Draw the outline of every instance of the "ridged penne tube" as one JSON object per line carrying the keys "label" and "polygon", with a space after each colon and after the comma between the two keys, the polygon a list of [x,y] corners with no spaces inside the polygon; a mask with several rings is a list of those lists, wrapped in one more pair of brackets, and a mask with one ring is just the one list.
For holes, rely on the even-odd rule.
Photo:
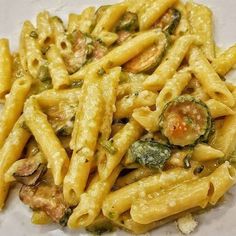
{"label": "ridged penne tube", "polygon": [[128,11],[135,13],[138,13],[140,10],[141,9],[146,5],[150,4],[153,1],[151,0],[138,0],[140,1],[132,0],[125,0],[124,3],[125,1],[125,5],[126,3],[128,7],[127,10]]}
{"label": "ridged penne tube", "polygon": [[211,10],[207,7],[203,5],[192,3],[194,2],[188,2],[186,5],[187,10],[188,14],[188,18],[190,23],[190,29],[191,33],[198,35],[199,39],[203,44],[201,47],[204,53],[208,60],[212,61],[215,57],[215,43],[213,37],[213,23],[212,14]]}
{"label": "ridged penne tube", "polygon": [[212,98],[221,102],[230,107],[234,106],[235,102],[232,93],[230,92],[225,84],[214,70],[200,49],[199,49],[195,47],[191,49],[189,57],[189,63],[193,73],[195,76],[199,81],[206,93]]}
{"label": "ridged penne tube", "polygon": [[117,178],[122,168],[118,166],[107,179],[103,180],[99,179],[99,175],[97,174],[93,179],[88,187],[87,191],[81,195],[80,203],[79,204],[74,210],[72,214],[69,219],[68,224],[69,228],[76,228],[89,226],[96,218],[99,214],[101,210],[102,204],[105,198],[106,197]]}
{"label": "ridged penne tube", "polygon": [[213,60],[212,65],[212,66],[219,75],[223,76],[229,72],[233,67],[236,63],[236,45],[233,45],[233,46],[229,48],[221,54],[216,58]]}
{"label": "ridged penne tube", "polygon": [[94,74],[92,73],[90,78],[88,84],[83,86],[83,91],[82,100],[79,104],[75,121],[78,125],[74,125],[73,134],[74,141],[72,149],[73,149],[73,153],[70,164],[68,172],[64,180],[63,189],[64,197],[67,202],[72,205],[78,204],[81,195],[84,191],[87,181],[94,155],[96,147],[98,135],[100,127],[102,121],[102,117],[104,109],[102,93],[100,86],[101,86],[101,78],[96,78]]}
{"label": "ridged penne tube", "polygon": [[14,126],[13,130],[11,132],[2,148],[0,150],[0,209],[1,211],[3,207],[9,190],[10,184],[11,183],[6,183],[4,179],[4,176],[6,172],[14,162],[18,160],[21,156],[21,154],[30,136],[30,135],[29,131],[23,128],[24,117],[20,117],[19,119]]}
{"label": "ridged penne tube", "polygon": [[[161,91],[157,97],[156,102],[156,110],[154,111],[149,110],[151,109],[143,108],[137,109],[133,112],[133,116],[135,120],[143,126],[146,130],[151,131],[153,132],[158,130],[158,128],[159,118],[163,109],[166,104],[181,94],[183,90],[187,85],[191,79],[191,75],[188,71],[184,70],[181,70],[174,75],[172,79],[168,80]],[[149,119],[145,118],[145,116],[149,118]]]}
{"label": "ridged penne tube", "polygon": [[53,33],[53,37],[56,47],[59,49],[61,56],[69,56],[73,53],[72,51],[72,47],[71,43],[68,39],[65,33],[65,31],[63,23],[60,18],[56,17],[52,17],[50,21]]}
{"label": "ridged penne tube", "polygon": [[153,91],[158,90],[158,91],[162,89],[167,81],[172,78],[180,65],[182,61],[188,52],[191,45],[195,43],[196,43],[196,36],[192,35],[185,35],[176,40],[173,45],[169,50],[165,58],[162,62],[157,68],[152,75],[151,75],[145,80],[143,84],[144,88]]}
{"label": "ridged penne tube", "polygon": [[63,180],[68,168],[69,160],[66,152],[53,130],[47,119],[47,117],[40,109],[36,98],[32,97],[26,101],[24,109],[24,115],[27,127],[28,126],[46,158],[48,162],[48,168],[51,169],[55,185],[58,185],[62,184]]}
{"label": "ridged penne tube", "polygon": [[156,0],[158,1],[154,1],[149,4],[148,7],[139,13],[139,20],[140,30],[143,31],[149,29],[168,9],[169,8],[175,4],[176,0]]}
{"label": "ridged penne tube", "polygon": [[49,64],[49,71],[52,78],[52,80],[53,88],[57,90],[57,89],[61,89],[66,87],[70,85],[70,82],[69,75],[63,60],[60,54],[60,52],[58,48],[54,45],[51,45],[49,50],[48,50],[46,54]]}
{"label": "ridged penne tube", "polygon": [[81,16],[77,14],[71,13],[70,13],[68,17],[67,32],[70,34],[78,29],[80,25],[80,20]]}
{"label": "ridged penne tube", "polygon": [[118,21],[124,13],[125,12],[127,8],[126,4],[122,4],[122,3],[120,4],[116,4],[109,7],[107,9],[100,19],[97,23],[93,31],[92,32],[92,36],[97,37],[98,37],[101,32],[104,31],[108,31],[108,32],[113,30],[113,28]]}
{"label": "ridged penne tube", "polygon": [[25,76],[19,79],[15,80],[12,87],[10,92],[6,98],[5,104],[0,118],[0,147],[2,147],[6,138],[9,134],[13,127],[15,123],[18,119],[23,111],[24,103],[30,90],[31,86],[31,79],[29,76],[25,75]]}
{"label": "ridged penne tube", "polygon": [[222,158],[224,157],[224,153],[222,151],[215,149],[212,147],[206,144],[198,144],[194,147],[191,159],[195,161],[200,161],[198,162],[204,161],[208,161],[217,159]]}
{"label": "ridged penne tube", "polygon": [[214,99],[209,99],[211,100],[206,101],[206,105],[207,105],[213,118],[217,118],[222,116],[226,116],[235,114],[235,111],[234,111],[229,107],[219,101],[218,101]]}
{"label": "ridged penne tube", "polygon": [[109,215],[113,215],[112,220],[114,220],[118,218],[120,214],[124,213],[125,211],[129,210],[133,202],[138,198],[144,196],[147,194],[159,191],[163,189],[169,188],[177,184],[187,180],[195,179],[197,177],[193,173],[193,169],[186,170],[181,168],[174,169],[159,173],[149,177],[140,180],[124,187],[116,191],[110,193],[106,198],[103,204],[103,214],[109,218]]}
{"label": "ridged penne tube", "polygon": [[144,50],[158,41],[160,37],[163,33],[162,32],[152,31],[148,31],[141,34],[140,34],[129,40],[128,40],[121,45],[117,47],[112,50],[101,59],[84,67],[77,72],[70,76],[70,78],[72,81],[84,79],[88,71],[95,66],[99,67],[103,67],[104,69],[108,69],[114,67],[119,66],[125,63],[136,56]]}
{"label": "ridged penne tube", "polygon": [[0,39],[0,97],[2,97],[7,93],[10,91],[12,80],[11,81],[12,73],[12,59],[9,46],[9,41],[6,39]]}
{"label": "ridged penne tube", "polygon": [[101,145],[101,143],[108,140],[111,134],[111,127],[113,119],[113,114],[115,110],[116,97],[117,89],[120,77],[121,70],[120,66],[116,68],[112,69],[107,73],[109,74],[104,75],[102,81],[102,91],[103,97],[105,104],[104,113],[102,123],[99,131],[100,135],[97,146],[97,150],[96,157],[98,162],[103,159],[105,154],[106,154],[105,151]]}
{"label": "ridged penne tube", "polygon": [[99,161],[98,166],[99,176],[103,179],[108,178],[109,176],[112,172],[119,164],[124,155],[127,151],[131,144],[135,141],[140,138],[143,132],[143,129],[135,120],[131,119],[119,132],[115,134],[115,135],[110,142],[112,142],[112,146],[114,147],[115,151],[113,154],[106,151],[106,155]]}
{"label": "ridged penne tube", "polygon": [[41,12],[37,15],[37,23],[38,37],[38,41],[41,47],[46,46],[48,46],[51,42],[52,44],[53,38],[53,33],[50,22],[50,17],[49,12],[45,11]]}
{"label": "ridged penne tube", "polygon": [[73,88],[75,89],[70,89],[56,90],[52,89],[43,91],[43,92],[35,96],[39,104],[42,108],[55,106],[59,104],[59,103],[63,101],[67,101],[69,103],[79,103],[80,98],[81,94],[81,88]]}
{"label": "ridged penne tube", "polygon": [[210,204],[215,205],[222,196],[236,183],[236,171],[234,167],[232,166],[227,162],[226,162],[220,166],[209,176],[212,187],[211,192],[212,190],[209,202]]}
{"label": "ridged penne tube", "polygon": [[207,204],[209,197],[210,182],[208,178],[204,178],[193,181],[189,181],[178,185],[174,188],[163,192],[157,195],[150,199],[147,197],[144,199],[141,198],[137,200],[132,204],[130,212],[132,219],[136,222],[142,224],[148,224],[165,218],[187,210],[192,208],[199,207],[205,208]]}
{"label": "ridged penne tube", "polygon": [[134,110],[134,109],[145,106],[151,106],[155,105],[157,94],[150,91],[144,90],[145,91],[137,92],[134,94],[129,95],[125,96],[116,103],[116,111],[114,115],[114,118],[120,119],[121,118],[130,117],[132,114]]}
{"label": "ridged penne tube", "polygon": [[20,36],[19,49],[19,53],[21,65],[23,67],[24,71],[27,71],[27,61],[26,54],[25,41],[25,37],[30,35],[31,32],[36,32],[36,30],[30,21],[25,21],[22,28]]}
{"label": "ridged penne tube", "polygon": [[217,130],[215,137],[209,143],[212,147],[221,151],[225,154],[225,158],[227,159],[228,158],[230,154],[232,154],[235,149],[236,145],[235,146],[236,130],[236,115],[232,115],[225,117],[225,118],[222,125]]}
{"label": "ridged penne tube", "polygon": [[124,176],[119,177],[115,183],[114,188],[117,189],[121,188],[125,186],[133,183],[140,180],[140,179],[151,176],[152,175],[157,173],[158,171],[156,169],[152,169],[144,167],[141,167],[137,169],[132,171]]}
{"label": "ridged penne tube", "polygon": [[89,7],[85,9],[84,9],[80,15],[79,16],[78,28],[75,30],[80,30],[81,32],[86,34],[86,33],[90,34],[93,27],[95,23],[95,16],[96,18],[95,11],[96,13],[95,7]]}
{"label": "ridged penne tube", "polygon": [[33,78],[37,78],[38,76],[40,67],[43,65],[43,56],[38,41],[34,38],[28,35],[26,35],[25,38],[25,47],[26,53],[27,67],[29,72],[32,76]]}

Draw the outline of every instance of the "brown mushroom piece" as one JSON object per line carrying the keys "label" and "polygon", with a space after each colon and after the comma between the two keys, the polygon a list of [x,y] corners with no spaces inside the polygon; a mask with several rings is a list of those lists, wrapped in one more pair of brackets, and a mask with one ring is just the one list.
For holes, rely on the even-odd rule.
{"label": "brown mushroom piece", "polygon": [[158,66],[162,60],[164,55],[165,55],[166,49],[168,45],[168,39],[165,33],[161,33],[158,42],[157,42],[135,57],[129,61],[123,66],[124,70],[129,71],[127,72],[138,73],[145,72],[149,73],[150,72]]}
{"label": "brown mushroom piece", "polygon": [[63,195],[62,188],[58,186],[54,186],[43,184],[41,184],[37,186],[29,186],[23,185],[19,193],[19,197],[22,202],[27,205],[31,208],[35,210],[40,210],[45,212],[54,222],[58,223],[63,226],[66,226],[67,224],[68,219],[72,212],[72,211],[67,205],[64,200]]}
{"label": "brown mushroom piece", "polygon": [[35,185],[40,178],[46,173],[47,168],[45,163],[36,162],[34,159],[25,159],[25,160],[21,162],[21,166],[20,164],[17,169],[13,174],[13,175],[16,180],[17,181],[25,185]]}

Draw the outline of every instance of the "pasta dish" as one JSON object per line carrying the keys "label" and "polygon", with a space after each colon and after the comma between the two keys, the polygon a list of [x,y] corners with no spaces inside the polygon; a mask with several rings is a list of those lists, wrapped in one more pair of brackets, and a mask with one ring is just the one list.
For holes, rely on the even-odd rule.
{"label": "pasta dish", "polygon": [[209,8],[191,1],[186,3],[175,0],[126,0],[117,4],[86,8],[80,14],[70,13],[66,22],[46,11],[40,12],[36,18],[36,26],[26,19],[21,30],[18,51],[11,52],[8,39],[0,38],[0,100],[3,106],[0,118],[0,209],[4,209],[8,194],[14,183],[20,184],[19,199],[32,210],[32,223],[39,225],[53,223],[72,229],[85,228],[92,233],[99,234],[118,228],[137,234],[145,233],[171,221],[176,221],[179,229],[186,234],[191,233],[197,224],[193,216],[204,209],[209,209],[216,205],[236,182],[235,158],[236,148],[236,86],[226,81],[225,76],[236,65],[236,44],[223,51],[216,45],[213,35],[213,15]]}

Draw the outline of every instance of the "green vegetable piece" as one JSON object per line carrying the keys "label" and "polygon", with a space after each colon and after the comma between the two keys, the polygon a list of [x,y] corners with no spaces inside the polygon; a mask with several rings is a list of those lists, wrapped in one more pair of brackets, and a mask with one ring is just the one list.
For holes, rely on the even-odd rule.
{"label": "green vegetable piece", "polygon": [[100,141],[100,145],[108,152],[113,155],[118,151],[116,147],[114,147],[112,138],[111,140],[107,141]]}
{"label": "green vegetable piece", "polygon": [[145,50],[145,51],[135,57],[126,63],[123,67],[125,71],[131,72],[136,74],[138,73],[145,72],[149,73],[153,71],[161,62],[166,52],[166,50],[169,44],[169,41],[167,36],[165,33],[161,33],[158,42]]}
{"label": "green vegetable piece", "polygon": [[51,82],[51,78],[48,66],[46,65],[41,65],[39,69],[38,75],[38,79],[42,82],[43,82],[50,80]]}
{"label": "green vegetable piece", "polygon": [[73,211],[72,210],[71,208],[68,208],[65,212],[64,216],[59,220],[59,224],[64,227],[68,226],[67,225],[68,220]]}
{"label": "green vegetable piece", "polygon": [[210,113],[208,108],[206,104],[200,100],[188,95],[184,95],[177,98],[171,101],[165,106],[161,115],[159,124],[162,133],[168,140],[170,144],[183,147],[186,146],[193,146],[200,142],[207,142],[210,136],[214,130],[214,124]]}
{"label": "green vegetable piece", "polygon": [[166,162],[170,157],[171,155],[171,151],[169,147],[160,143],[153,141],[147,141],[139,140],[132,144],[130,148],[131,153],[136,162],[140,163],[141,165],[146,166],[150,168],[163,169],[164,166]]}
{"label": "green vegetable piece", "polygon": [[71,85],[72,88],[81,88],[83,85],[84,81],[83,80],[79,80],[77,81],[73,81]]}
{"label": "green vegetable piece", "polygon": [[35,39],[38,39],[38,33],[35,31],[31,31],[30,36],[31,37]]}
{"label": "green vegetable piece", "polygon": [[126,12],[122,17],[119,22],[117,26],[116,27],[116,32],[123,31],[133,32],[137,31],[139,27],[138,18],[137,14],[130,12]]}
{"label": "green vegetable piece", "polygon": [[191,168],[191,161],[190,163],[191,155],[189,154],[184,158],[183,162],[184,164],[184,168],[187,169]]}

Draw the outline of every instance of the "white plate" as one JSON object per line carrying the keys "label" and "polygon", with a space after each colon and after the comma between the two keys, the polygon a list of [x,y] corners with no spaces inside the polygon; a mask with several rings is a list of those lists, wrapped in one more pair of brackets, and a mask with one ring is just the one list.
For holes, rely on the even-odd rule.
{"label": "white plate", "polygon": [[[37,13],[42,10],[48,10],[53,14],[60,16],[65,20],[68,13],[73,12],[77,13],[87,6],[107,4],[117,1],[103,0],[54,0],[0,0],[0,37],[6,37],[11,39],[11,49],[17,49],[19,32],[22,26],[23,21],[27,19],[34,20]],[[86,235],[85,231],[80,230],[72,231],[60,228],[56,225],[46,226],[35,226],[30,223],[31,213],[27,206],[23,205],[17,197],[17,189],[11,193],[5,209],[0,215],[0,236],[37,236],[42,235],[46,236],[81,235]],[[204,235],[209,236],[213,235],[228,236],[236,235],[236,187],[226,194],[224,203],[197,218],[199,225],[197,229],[192,235],[195,236],[200,236]],[[235,12],[236,4],[236,0],[195,0],[206,4],[213,10],[215,18],[216,37],[216,41],[218,45],[225,47],[229,46],[236,42],[236,32],[235,28],[236,16]],[[181,234],[176,230],[175,223],[164,226],[152,232],[151,235],[158,235],[162,236],[169,235],[175,236]],[[128,235],[119,231],[112,234],[115,235]]]}

